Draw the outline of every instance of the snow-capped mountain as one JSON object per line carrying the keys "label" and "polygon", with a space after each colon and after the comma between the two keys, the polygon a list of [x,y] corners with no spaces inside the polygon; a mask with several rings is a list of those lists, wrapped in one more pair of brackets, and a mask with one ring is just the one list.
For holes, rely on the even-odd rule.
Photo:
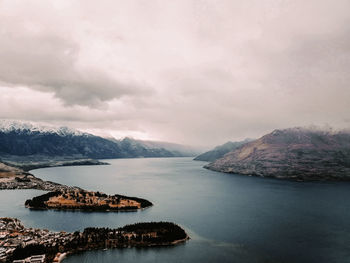
{"label": "snow-capped mountain", "polygon": [[117,144],[103,138],[71,129],[66,127],[61,127],[45,126],[27,122],[12,121],[4,120],[0,122],[0,157],[4,155],[26,156],[30,155],[57,156],[75,156],[81,158],[114,158],[123,157]]}
{"label": "snow-capped mountain", "polygon": [[8,133],[13,132],[39,133],[49,133],[56,134],[62,136],[80,136],[84,135],[89,136],[90,134],[66,127],[59,127],[43,125],[30,122],[25,122],[14,120],[0,120],[0,132]]}
{"label": "snow-capped mountain", "polygon": [[8,159],[9,156],[23,157],[28,156],[35,158],[38,156],[48,158],[54,157],[89,158],[101,159],[114,158],[158,157],[168,157],[191,156],[188,152],[175,151],[164,147],[160,147],[145,145],[140,141],[132,139],[126,138],[122,140],[113,140],[104,138],[87,133],[82,132],[65,127],[57,127],[41,125],[33,123],[16,121],[0,120],[0,159]]}

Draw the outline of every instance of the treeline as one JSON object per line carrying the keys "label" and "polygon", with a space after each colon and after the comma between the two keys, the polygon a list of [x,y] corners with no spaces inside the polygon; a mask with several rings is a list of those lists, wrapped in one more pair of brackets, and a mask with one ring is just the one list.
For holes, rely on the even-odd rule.
{"label": "treeline", "polygon": [[55,206],[54,209],[60,209],[75,210],[94,211],[98,212],[113,211],[120,211],[137,210],[138,208],[137,206],[133,206],[117,207],[111,207],[108,205],[86,205],[82,204],[84,205],[67,205]]}
{"label": "treeline", "polygon": [[103,228],[93,228],[95,227],[86,228],[82,234],[82,240],[89,240],[97,243],[112,239],[117,240],[120,246],[127,244],[132,244],[136,246],[153,245],[161,245],[168,244],[172,242],[185,239],[188,237],[185,231],[179,226],[173,223],[167,222],[149,222],[145,223],[138,223],[125,226],[117,229]]}
{"label": "treeline", "polygon": [[187,237],[187,235],[185,231],[179,226],[173,223],[169,222],[148,222],[144,223],[138,223],[124,226],[124,227],[118,229],[118,230],[123,231],[130,232],[134,232],[137,234],[142,234],[152,232],[157,232],[157,237],[156,239],[160,241],[170,242],[183,239]]}
{"label": "treeline", "polygon": [[147,235],[151,233],[156,233],[157,237],[153,237],[152,241],[163,242],[163,241],[168,242],[172,242],[178,240],[185,239],[187,236],[186,232],[179,226],[173,223],[169,222],[147,222],[145,223],[139,223],[127,225],[123,227],[115,229],[105,228],[100,228],[90,227],[85,229],[83,233],[84,236],[98,236],[106,239],[115,237],[117,235],[128,233],[132,233],[136,235],[136,237],[139,236]]}
{"label": "treeline", "polygon": [[89,192],[85,190],[81,189],[78,191],[70,191],[66,192],[57,191],[51,192],[26,200],[25,205],[31,208],[35,208],[39,209],[50,208],[44,203],[52,197],[56,197],[62,195],[66,200],[70,196],[78,203],[83,203],[80,205],[63,205],[54,208],[71,209],[91,211],[105,211],[109,210],[114,211],[121,211],[136,210],[139,208],[136,206],[114,207],[109,206],[109,204],[99,205],[95,205],[91,203],[87,202],[90,196],[95,196],[101,198],[111,198],[111,204],[116,205],[120,203],[121,199],[127,199],[135,201],[140,203],[141,208],[145,208],[153,205],[151,202],[145,199],[135,197],[131,197],[115,194],[117,195],[108,196],[107,194],[99,192]]}
{"label": "treeline", "polygon": [[51,262],[57,252],[79,252],[92,249],[132,247],[140,247],[155,246],[170,245],[174,242],[184,240],[188,237],[185,231],[179,226],[170,222],[149,222],[147,223],[138,223],[125,226],[117,229],[105,228],[99,228],[93,227],[85,228],[83,232],[77,231],[71,234],[69,240],[57,240],[53,243],[46,245],[35,244],[16,248],[10,260],[23,259],[33,255],[42,254],[46,254],[47,261]]}
{"label": "treeline", "polygon": [[30,207],[33,208],[47,208],[47,205],[44,203],[47,201],[52,197],[60,196],[63,193],[59,191],[53,191],[55,192],[50,192],[42,195],[40,196],[34,197],[31,199],[26,200],[25,205]]}
{"label": "treeline", "polygon": [[149,207],[153,205],[154,204],[149,201],[145,199],[135,197],[131,197],[122,195],[116,195],[118,194],[114,195],[116,197],[125,199],[129,199],[140,203],[141,204],[141,208],[145,208]]}
{"label": "treeline", "polygon": [[[154,204],[149,201],[148,200],[136,197],[131,197],[123,195],[116,194],[112,196],[118,199],[118,200],[123,199],[127,199],[135,201],[141,204],[141,208],[144,208],[152,206]],[[98,197],[102,197],[107,198],[108,196],[107,194],[103,193],[101,193],[97,191],[95,194]]]}
{"label": "treeline", "polygon": [[87,199],[93,195],[100,198],[105,198],[112,197],[111,204],[119,204],[121,199],[128,199],[136,201],[140,203],[142,208],[152,205],[152,203],[144,199],[134,197],[130,197],[119,195],[109,196],[106,194],[98,192],[89,192],[82,189],[78,191],[71,191],[65,192],[57,191],[51,192],[26,200],[25,205],[35,209],[45,209],[50,208],[44,203],[52,197],[56,197],[61,195],[67,199],[70,195],[77,203],[81,203],[81,205],[64,205],[55,207],[53,208],[60,209],[85,210],[86,211],[123,211],[136,210],[139,208],[133,205],[121,207],[112,207],[107,204],[95,204],[89,203],[84,199]]}

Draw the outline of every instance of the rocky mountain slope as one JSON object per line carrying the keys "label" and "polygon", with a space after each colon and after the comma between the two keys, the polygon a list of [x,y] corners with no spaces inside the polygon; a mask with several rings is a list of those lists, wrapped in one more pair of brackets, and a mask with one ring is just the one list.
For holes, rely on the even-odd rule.
{"label": "rocky mountain slope", "polygon": [[246,140],[236,142],[232,142],[230,141],[222,145],[220,145],[214,148],[214,149],[204,153],[197,156],[194,160],[212,162],[220,158],[221,158],[227,153],[232,151],[246,143],[247,143],[252,140],[250,139],[244,139]]}
{"label": "rocky mountain slope", "polygon": [[2,120],[0,123],[0,156],[2,160],[9,161],[14,160],[21,161],[22,157],[27,160],[47,159],[57,158],[57,160],[93,158],[97,159],[114,158],[152,157],[164,157],[189,156],[187,152],[182,152],[170,150],[163,148],[154,148],[144,145],[138,141],[128,138],[121,140],[111,140],[90,134],[63,127],[58,128],[42,126],[23,122]]}
{"label": "rocky mountain slope", "polygon": [[30,124],[15,123],[11,126],[0,127],[0,155],[30,156],[33,155],[58,156],[74,156],[78,158],[86,157],[91,158],[114,158],[123,157],[120,149],[118,145],[110,141],[97,136],[85,133],[81,133],[67,128],[50,129],[50,128],[34,126]]}
{"label": "rocky mountain slope", "polygon": [[205,166],[205,168],[222,172],[267,177],[271,177],[302,180],[350,180],[350,133],[346,132],[330,132],[298,128],[293,128],[284,130],[276,130],[256,140],[246,144],[227,154],[223,157]]}

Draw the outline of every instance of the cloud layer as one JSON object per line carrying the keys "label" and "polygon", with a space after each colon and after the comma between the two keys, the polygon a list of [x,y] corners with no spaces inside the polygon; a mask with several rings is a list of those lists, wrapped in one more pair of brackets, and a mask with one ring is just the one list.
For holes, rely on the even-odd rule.
{"label": "cloud layer", "polygon": [[70,126],[103,134],[107,133],[118,136],[131,134],[139,137],[166,140],[190,144],[212,145],[230,140],[259,136],[276,128],[314,124],[318,125],[329,124],[337,128],[350,127],[350,25],[350,1],[291,1],[224,1],[106,1],[41,1],[31,2],[10,0],[0,2],[0,117],[39,121]]}

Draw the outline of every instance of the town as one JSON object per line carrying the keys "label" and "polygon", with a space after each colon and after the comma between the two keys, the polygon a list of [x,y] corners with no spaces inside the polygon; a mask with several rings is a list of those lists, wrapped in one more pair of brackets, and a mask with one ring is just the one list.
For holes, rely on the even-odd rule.
{"label": "town", "polygon": [[27,189],[34,189],[46,191],[61,191],[71,189],[81,189],[77,187],[71,187],[48,181],[45,181],[41,179],[34,176],[34,175],[27,173],[29,174],[13,176],[5,177],[0,177],[0,190],[4,190]]}
{"label": "town", "polygon": [[[12,218],[0,218],[0,262],[10,262],[14,258],[22,258],[12,261],[17,263],[24,262],[37,263],[42,262],[46,262],[46,255],[41,253],[45,251],[42,248],[56,247],[61,250],[63,246],[74,239],[70,233],[62,232],[52,232],[47,230],[43,230],[30,228],[25,228],[18,219]],[[29,255],[32,253],[40,253],[39,255]]]}
{"label": "town", "polygon": [[137,247],[162,246],[174,245],[181,242],[184,242],[190,238],[183,229],[174,223],[164,222],[139,223],[122,227],[117,229],[101,228],[87,228],[82,232],[77,231],[73,233],[63,232],[55,232],[43,229],[25,228],[17,218],[0,218],[0,263],[16,262],[27,263],[38,263],[59,262],[63,255],[94,249]]}

